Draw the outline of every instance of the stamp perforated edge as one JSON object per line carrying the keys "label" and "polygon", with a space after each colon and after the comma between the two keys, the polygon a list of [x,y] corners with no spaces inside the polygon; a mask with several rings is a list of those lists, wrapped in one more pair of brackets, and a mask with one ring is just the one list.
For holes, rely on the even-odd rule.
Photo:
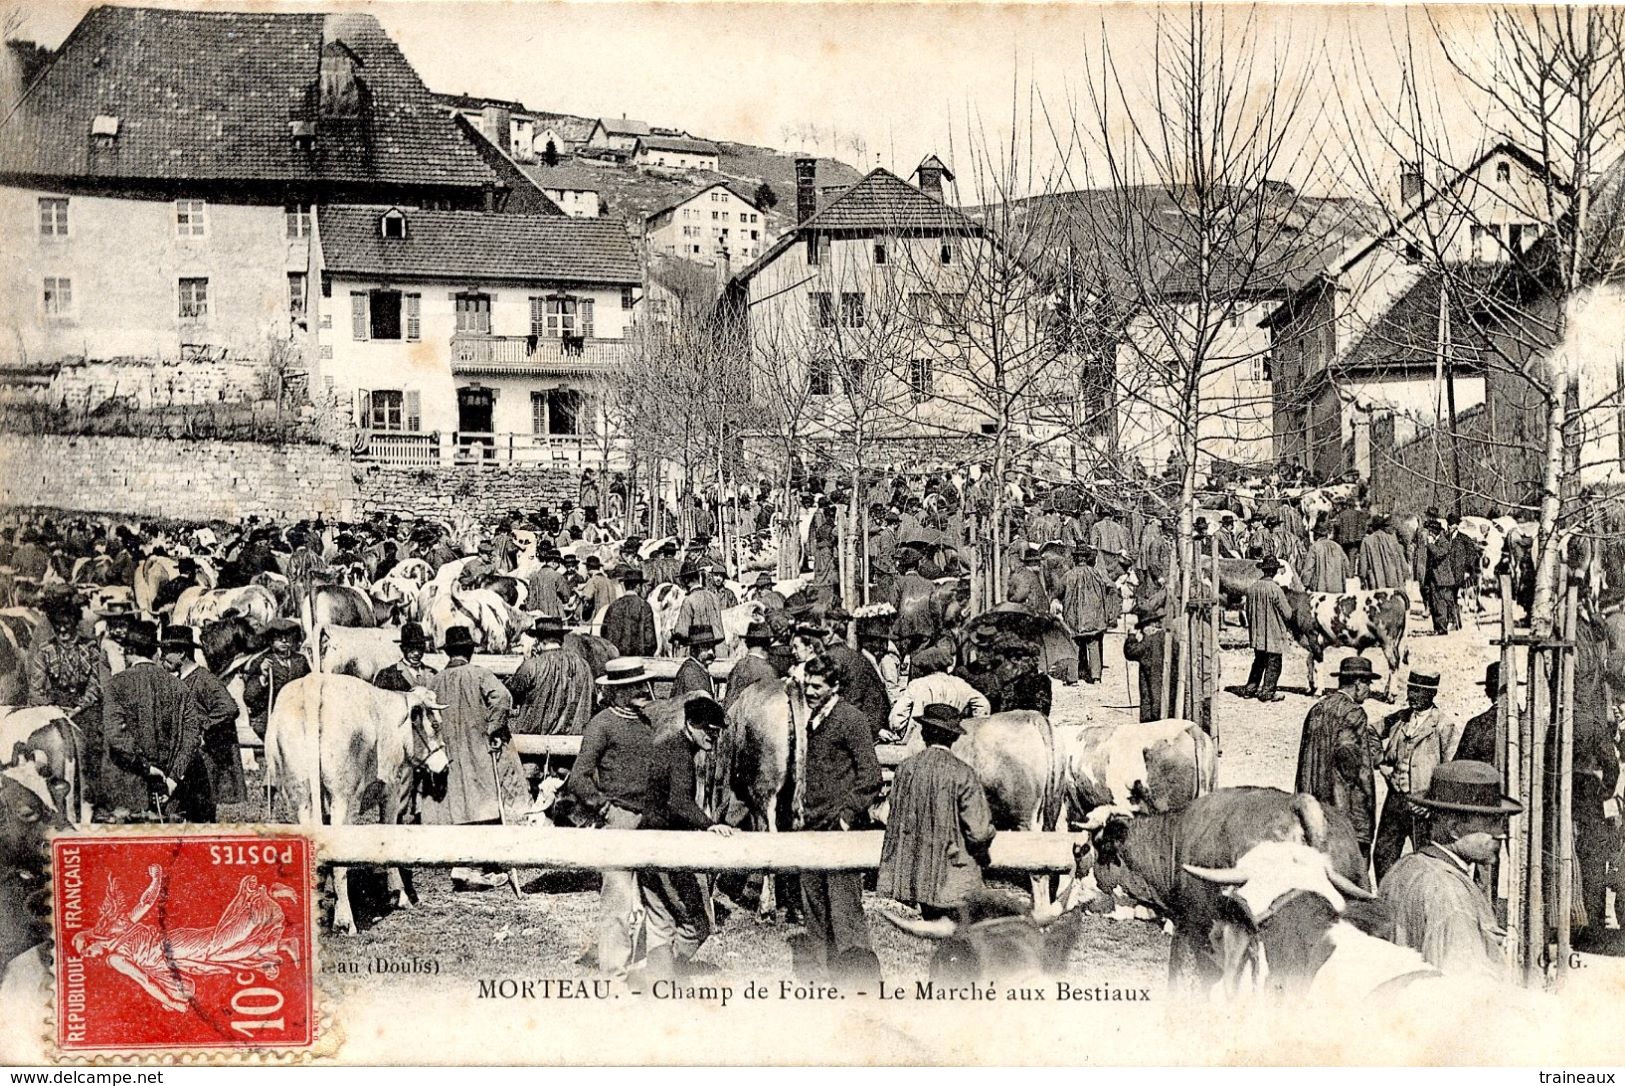
{"label": "stamp perforated edge", "polygon": [[[47,876],[50,893],[50,934],[43,948],[44,967],[48,978],[48,995],[39,1025],[43,1050],[51,1063],[69,1065],[265,1066],[310,1064],[336,1056],[342,1048],[343,1034],[338,1021],[338,1004],[325,993],[320,982],[321,938],[317,843],[293,825],[273,827],[225,824],[191,825],[155,825],[96,826],[48,834]],[[112,837],[127,839],[186,839],[203,842],[211,838],[298,838],[305,843],[307,862],[303,876],[306,895],[306,921],[309,927],[311,1005],[313,1036],[309,1045],[149,1048],[63,1049],[57,1041],[57,947],[61,936],[57,911],[55,856],[57,842],[105,840]]]}

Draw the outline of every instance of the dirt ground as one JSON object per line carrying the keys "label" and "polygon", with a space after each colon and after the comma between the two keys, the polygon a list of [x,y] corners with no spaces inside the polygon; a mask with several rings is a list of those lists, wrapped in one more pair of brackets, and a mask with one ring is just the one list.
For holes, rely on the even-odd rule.
{"label": "dirt ground", "polygon": [[[592,945],[597,905],[596,875],[521,870],[524,897],[516,898],[508,888],[453,893],[447,871],[419,870],[412,884],[418,904],[405,912],[385,909],[381,872],[354,872],[350,883],[361,933],[353,937],[329,935],[322,941],[323,973],[358,972],[367,984],[423,984],[419,976],[370,975],[377,960],[429,959],[439,962],[440,978],[571,977],[591,975],[577,959]],[[1283,671],[1284,700],[1268,705],[1223,692],[1223,687],[1243,683],[1251,660],[1243,630],[1226,628],[1221,655],[1221,690],[1213,709],[1220,731],[1219,785],[1252,784],[1292,789],[1301,723],[1311,703],[1305,681],[1305,653],[1289,653]],[[1159,925],[1088,915],[1062,972],[1113,984],[1163,986],[1169,940]],[[1494,652],[1488,641],[1495,634],[1487,613],[1479,623],[1469,616],[1465,629],[1440,638],[1415,634],[1427,621],[1413,615],[1407,643],[1409,658],[1394,681],[1394,703],[1403,703],[1403,680],[1413,667],[1438,671],[1442,677],[1440,703],[1463,722],[1489,704],[1478,684]],[[762,923],[747,909],[727,916],[698,959],[721,975],[744,979],[789,975],[788,939],[800,929],[783,921]],[[1122,636],[1107,638],[1107,671],[1101,685],[1056,686],[1053,719],[1058,723],[1134,718],[1121,652]],[[895,929],[878,914],[901,906],[866,893],[865,904],[875,948],[887,976],[923,975],[931,946]],[[1335,652],[1320,668],[1320,687],[1325,690],[1344,651]],[[1374,700],[1366,706],[1373,719],[1394,707]],[[1378,653],[1372,661],[1386,671]]]}

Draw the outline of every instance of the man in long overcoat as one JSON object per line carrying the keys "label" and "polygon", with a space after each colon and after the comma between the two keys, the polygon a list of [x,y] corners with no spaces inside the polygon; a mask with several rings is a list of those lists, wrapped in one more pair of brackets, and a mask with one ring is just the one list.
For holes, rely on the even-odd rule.
{"label": "man in long overcoat", "polygon": [[1254,659],[1247,682],[1240,692],[1242,697],[1252,697],[1268,702],[1282,699],[1276,688],[1280,675],[1284,653],[1293,640],[1290,631],[1291,613],[1284,590],[1274,579],[1280,568],[1280,563],[1273,555],[1267,555],[1260,561],[1261,577],[1246,590],[1245,609],[1249,630],[1250,645],[1254,652]]}
{"label": "man in long overcoat", "polygon": [[615,646],[620,656],[653,656],[656,651],[656,632],[652,609],[641,591],[644,579],[642,571],[636,567],[628,565],[616,569],[615,575],[622,585],[622,594],[609,605],[602,619],[601,636]]}
{"label": "man in long overcoat", "polygon": [[1140,722],[1151,722],[1169,718],[1163,706],[1163,675],[1167,670],[1169,698],[1178,682],[1180,659],[1179,645],[1165,625],[1166,594],[1159,591],[1157,595],[1147,599],[1137,606],[1134,612],[1137,619],[1136,628],[1125,640],[1123,648],[1125,661],[1138,663],[1139,716]]}
{"label": "man in long overcoat", "polygon": [[1371,529],[1360,543],[1357,572],[1364,590],[1402,588],[1410,575],[1410,564],[1390,521],[1382,515],[1372,515]]}
{"label": "man in long overcoat", "polygon": [[[248,797],[237,734],[238,704],[225,684],[209,668],[198,664],[196,635],[190,626],[172,625],[165,629],[161,641],[164,664],[179,678],[191,701],[190,710],[197,714],[201,737],[204,768],[210,784],[211,806],[217,808],[219,803],[240,803]],[[215,812],[210,810],[209,821],[213,821]]]}
{"label": "man in long overcoat", "polygon": [[580,654],[565,650],[565,628],[560,618],[543,616],[532,626],[531,633],[535,640],[533,652],[522,661],[505,683],[514,705],[513,730],[520,734],[543,735],[581,735],[592,712],[593,678],[590,666]]}
{"label": "man in long overcoat", "polygon": [[[427,794],[422,802],[423,824],[440,825],[492,824],[518,815],[525,810],[526,787],[521,765],[512,744],[509,720],[513,702],[507,689],[488,669],[469,663],[476,649],[471,630],[465,626],[454,626],[447,630],[444,651],[448,658],[446,669],[429,679],[429,688],[446,708],[442,716],[441,735],[450,762],[443,795]],[[452,873],[453,887],[498,885],[503,879],[502,874],[455,867]]]}
{"label": "man in long overcoat", "polygon": [[1353,823],[1356,841],[1364,857],[1369,857],[1375,835],[1376,817],[1374,771],[1375,740],[1362,704],[1369,696],[1376,674],[1369,661],[1357,655],[1343,659],[1338,672],[1338,689],[1329,693],[1312,707],[1304,722],[1298,758],[1295,791],[1313,795],[1325,806],[1340,809]]}
{"label": "man in long overcoat", "polygon": [[1121,595],[1115,584],[1096,568],[1097,551],[1090,544],[1081,544],[1075,548],[1076,563],[1061,580],[1062,619],[1070,630],[1078,648],[1080,677],[1088,684],[1099,683],[1103,673],[1103,643],[1106,630],[1115,628],[1121,615]]}
{"label": "man in long overcoat", "polygon": [[889,814],[884,837],[876,893],[917,906],[927,919],[945,915],[983,885],[982,872],[988,862],[988,850],[995,834],[983,785],[972,768],[950,751],[954,742],[963,734],[962,713],[953,706],[939,703],[925,706],[919,720],[925,749],[911,756],[897,768],[890,794]]}
{"label": "man in long overcoat", "polygon": [[1315,540],[1308,553],[1307,567],[1303,572],[1303,582],[1305,589],[1311,592],[1340,593],[1344,591],[1349,567],[1349,560],[1343,547],[1333,540],[1331,526],[1323,524],[1314,529]]}

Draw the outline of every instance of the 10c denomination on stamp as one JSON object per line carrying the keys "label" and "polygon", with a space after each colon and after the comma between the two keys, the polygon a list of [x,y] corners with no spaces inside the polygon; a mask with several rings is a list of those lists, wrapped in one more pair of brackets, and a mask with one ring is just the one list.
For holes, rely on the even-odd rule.
{"label": "10c denomination on stamp", "polygon": [[53,885],[56,929],[56,1042],[61,1051],[306,1048],[314,1041],[311,849],[307,840],[294,836],[186,835],[103,838],[91,836],[58,839],[53,845]]}

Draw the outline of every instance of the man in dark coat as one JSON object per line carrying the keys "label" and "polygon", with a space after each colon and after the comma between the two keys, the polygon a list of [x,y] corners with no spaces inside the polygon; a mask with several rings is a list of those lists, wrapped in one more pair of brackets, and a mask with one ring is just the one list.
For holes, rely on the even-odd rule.
{"label": "man in dark coat", "polygon": [[286,685],[310,673],[310,666],[306,657],[297,651],[304,638],[304,631],[298,622],[289,618],[278,618],[268,625],[265,634],[270,643],[270,648],[257,663],[249,668],[245,677],[243,699],[250,716],[250,724],[261,740],[265,736],[269,713],[274,706],[275,698]]}
{"label": "man in dark coat", "polygon": [[613,644],[620,656],[653,656],[656,651],[656,635],[653,611],[642,593],[643,573],[637,567],[628,565],[617,568],[615,574],[623,588],[622,594],[609,605],[602,619],[601,636]]}
{"label": "man in dark coat", "polygon": [[897,562],[901,574],[895,585],[892,600],[896,615],[893,631],[894,637],[905,654],[910,653],[933,640],[939,633],[942,623],[942,615],[932,599],[937,586],[919,573],[920,553],[915,547],[899,550]]}
{"label": "man in dark coat", "polygon": [[182,820],[195,821],[213,817],[213,802],[203,761],[201,720],[179,679],[155,662],[159,642],[154,624],[139,620],[129,623],[125,642],[130,666],[108,680],[105,733],[110,763],[115,772],[103,778],[110,806],[122,806],[133,812],[154,810],[163,815],[179,815]]}
{"label": "man in dark coat", "polygon": [[1323,805],[1341,810],[1353,824],[1356,841],[1363,855],[1369,859],[1376,831],[1375,764],[1378,740],[1372,730],[1362,704],[1369,696],[1376,674],[1369,661],[1358,655],[1343,659],[1338,672],[1338,689],[1329,693],[1312,707],[1305,720],[1300,741],[1295,790],[1315,796]]}
{"label": "man in dark coat", "polygon": [[1162,703],[1165,665],[1168,676],[1168,692],[1171,699],[1174,685],[1178,681],[1179,647],[1172,635],[1164,626],[1164,596],[1160,595],[1137,606],[1134,612],[1137,619],[1136,628],[1125,639],[1123,650],[1126,661],[1138,663],[1139,695],[1139,718],[1143,723],[1168,719]]}
{"label": "man in dark coat", "polygon": [[[816,658],[805,663],[805,693],[810,711],[804,797],[805,829],[847,831],[867,827],[871,806],[878,800],[882,782],[869,722],[840,695],[840,674],[831,662]],[[831,966],[853,958],[853,952],[873,953],[862,907],[862,876],[860,872],[802,872],[799,880],[806,936],[791,948],[796,973],[812,980],[831,976]]]}
{"label": "man in dark coat", "polygon": [[513,730],[519,734],[544,735],[581,735],[592,713],[593,677],[589,664],[580,654],[565,650],[565,628],[561,618],[544,616],[537,619],[530,632],[535,640],[533,652],[522,661],[505,683],[514,703]]}
{"label": "man in dark coat", "polygon": [[195,713],[202,731],[202,749],[204,768],[209,784],[208,817],[198,821],[214,821],[218,803],[240,803],[248,798],[237,734],[238,704],[225,685],[212,671],[198,663],[196,635],[190,626],[172,624],[164,630],[161,642],[162,662],[177,676],[191,701],[189,711]]}
{"label": "man in dark coat", "polygon": [[1061,580],[1062,616],[1078,647],[1080,677],[1088,684],[1099,683],[1103,673],[1103,647],[1105,632],[1116,627],[1121,614],[1121,595],[1115,584],[1096,568],[1098,552],[1086,542],[1075,547],[1076,562]]}
{"label": "man in dark coat", "polygon": [[989,861],[989,848],[995,834],[984,788],[974,770],[951,751],[954,742],[963,735],[962,713],[951,705],[936,703],[925,706],[918,721],[926,749],[911,756],[897,768],[891,790],[876,893],[916,906],[927,920],[946,915],[983,885],[982,873]]}
{"label": "man in dark coat", "polygon": [[1433,621],[1435,634],[1441,634],[1460,628],[1459,599],[1461,587],[1475,583],[1478,575],[1478,556],[1476,547],[1459,530],[1460,516],[1452,514],[1447,528],[1430,540],[1426,548],[1427,560],[1423,589]]}
{"label": "man in dark coat", "polygon": [[752,621],[743,636],[746,654],[735,663],[728,676],[726,683],[725,706],[731,707],[743,691],[757,682],[777,679],[780,675],[769,659],[768,653],[774,639],[771,627],[764,621]]}
{"label": "man in dark coat", "polygon": [[[707,831],[726,837],[735,832],[731,826],[713,820],[696,800],[696,755],[710,751],[727,720],[724,711],[709,696],[696,692],[685,695],[679,720],[657,732],[653,738],[644,811],[638,829]],[[639,890],[645,913],[647,941],[645,984],[682,975],[713,928],[706,907],[706,890],[698,873],[646,870],[638,874]]]}
{"label": "man in dark coat", "polygon": [[1293,640],[1290,632],[1291,612],[1283,589],[1274,579],[1280,568],[1280,562],[1271,554],[1260,561],[1261,577],[1247,588],[1245,599],[1245,611],[1248,623],[1250,645],[1254,652],[1254,660],[1246,684],[1238,693],[1243,697],[1256,697],[1259,701],[1272,702],[1284,699],[1276,688],[1280,675],[1284,653]]}
{"label": "man in dark coat", "polygon": [[1370,529],[1370,514],[1358,499],[1352,499],[1338,511],[1332,524],[1332,538],[1343,549],[1348,560],[1351,564],[1358,559],[1362,542]]}
{"label": "man in dark coat", "polygon": [[863,653],[851,648],[832,631],[828,636],[823,652],[836,672],[842,701],[863,716],[870,726],[872,735],[876,735],[887,726],[891,704],[883,681],[878,670]]}
{"label": "man in dark coat", "polygon": [[177,560],[177,575],[161,585],[154,596],[152,608],[153,612],[166,612],[173,608],[183,593],[199,583],[198,568],[194,559],[188,557]]}
{"label": "man in dark coat", "polygon": [[1046,616],[1050,613],[1051,598],[1039,570],[1041,557],[1036,547],[1028,546],[1020,557],[1019,564],[1013,564],[1007,575],[1005,601],[1033,615]]}
{"label": "man in dark coat", "polygon": [[427,687],[431,678],[438,672],[424,661],[423,657],[429,646],[428,640],[421,625],[414,622],[408,622],[402,625],[399,639],[403,660],[381,670],[374,676],[373,685],[381,689],[403,692],[408,692],[417,687]]}
{"label": "man in dark coat", "polygon": [[694,691],[702,692],[709,696],[715,697],[715,686],[709,672],[709,665],[716,659],[716,648],[721,639],[711,626],[701,624],[690,627],[687,644],[688,655],[679,667],[673,680],[669,696],[676,699]]}
{"label": "man in dark coat", "polygon": [[1467,760],[1495,764],[1497,757],[1497,717],[1502,700],[1505,696],[1500,679],[1500,665],[1498,661],[1487,664],[1484,677],[1480,684],[1491,701],[1490,706],[1483,712],[1469,719],[1463,728],[1456,747],[1455,760]]}
{"label": "man in dark coat", "polygon": [[27,661],[27,704],[34,706],[54,706],[71,713],[95,704],[100,699],[100,688],[97,682],[101,653],[98,644],[80,634],[81,608],[73,599],[64,597],[53,600],[45,609],[54,634],[50,640],[35,646]]}

